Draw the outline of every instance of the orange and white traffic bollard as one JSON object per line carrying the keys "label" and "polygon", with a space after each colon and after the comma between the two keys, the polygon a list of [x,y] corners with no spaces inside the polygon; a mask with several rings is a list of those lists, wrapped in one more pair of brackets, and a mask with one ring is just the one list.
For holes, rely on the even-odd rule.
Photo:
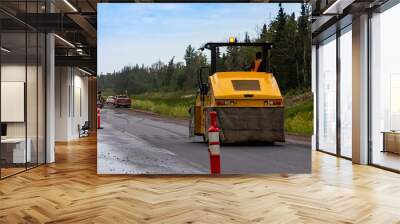
{"label": "orange and white traffic bollard", "polygon": [[209,128],[208,131],[209,149],[210,157],[210,168],[211,174],[220,174],[221,170],[220,165],[220,148],[219,133],[219,129],[217,126],[217,114],[215,111],[211,111],[213,112],[210,112],[210,119],[211,123]]}
{"label": "orange and white traffic bollard", "polygon": [[101,125],[100,121],[101,123],[100,116],[100,108],[97,108],[97,129],[100,129],[101,127],[101,126],[100,123]]}

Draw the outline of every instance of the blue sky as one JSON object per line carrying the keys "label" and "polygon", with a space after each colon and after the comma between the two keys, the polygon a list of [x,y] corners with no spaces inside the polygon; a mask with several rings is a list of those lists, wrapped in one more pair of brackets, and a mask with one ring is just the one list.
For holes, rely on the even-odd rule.
{"label": "blue sky", "polygon": [[[100,3],[98,7],[98,72],[103,73],[117,71],[126,65],[142,64],[150,65],[159,60],[167,62],[175,55],[175,61],[183,61],[184,51],[189,44],[197,48],[208,41],[226,41],[231,35],[243,40],[246,30],[251,38],[255,37],[264,23],[269,23],[276,15],[278,11],[278,4],[266,3],[220,4],[150,4],[130,3],[120,4]],[[295,12],[297,16],[300,11],[300,4],[283,4],[285,11],[289,13]]]}

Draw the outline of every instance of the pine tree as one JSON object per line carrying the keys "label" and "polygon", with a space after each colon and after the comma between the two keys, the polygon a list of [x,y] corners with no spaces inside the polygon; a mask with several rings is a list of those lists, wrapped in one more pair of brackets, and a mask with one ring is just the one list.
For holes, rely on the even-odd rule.
{"label": "pine tree", "polygon": [[264,42],[267,41],[267,37],[268,29],[266,24],[263,24],[263,25],[260,35],[260,41]]}
{"label": "pine tree", "polygon": [[186,49],[185,53],[184,58],[185,61],[187,66],[191,66],[189,65],[192,63],[195,56],[195,50],[190,44]]}
{"label": "pine tree", "polygon": [[274,67],[275,72],[275,76],[282,91],[287,92],[288,72],[288,58],[291,53],[292,49],[288,49],[288,42],[286,26],[287,22],[287,16],[283,8],[281,2],[279,5],[279,10],[277,16],[271,23],[269,27],[268,33],[270,33],[272,43],[274,44],[274,48],[271,51],[272,56],[271,63]]}
{"label": "pine tree", "polygon": [[248,32],[246,32],[245,35],[244,42],[246,43],[250,43],[251,42]]}
{"label": "pine tree", "polygon": [[311,27],[310,16],[310,8],[307,4],[303,3],[301,6],[301,10],[300,15],[297,22],[298,30],[298,42],[302,44],[298,44],[298,57],[302,58],[301,64],[302,78],[302,88],[308,88],[311,84],[311,36],[310,34],[311,30],[310,25]]}

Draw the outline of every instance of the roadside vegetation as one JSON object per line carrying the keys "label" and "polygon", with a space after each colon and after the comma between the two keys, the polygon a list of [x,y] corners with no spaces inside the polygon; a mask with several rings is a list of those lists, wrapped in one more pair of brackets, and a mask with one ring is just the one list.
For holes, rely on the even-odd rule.
{"label": "roadside vegetation", "polygon": [[194,105],[195,97],[194,93],[186,92],[166,92],[168,93],[162,92],[163,93],[157,92],[159,93],[149,93],[138,95],[133,96],[132,104],[132,108],[142,110],[148,111],[172,117],[183,118],[188,118],[189,116],[188,111],[190,107]]}
{"label": "roadside vegetation", "polygon": [[[164,92],[160,93],[156,93],[149,93],[133,96],[132,104],[132,108],[151,112],[171,117],[182,118],[188,118],[189,116],[188,109],[195,104],[195,94],[191,92]],[[285,96],[285,132],[287,133],[300,135],[311,136],[313,132],[313,99],[312,94],[308,91],[292,91]]]}
{"label": "roadside vegetation", "polygon": [[285,99],[285,131],[286,133],[302,135],[311,136],[313,132],[313,97],[311,92],[307,91],[297,91],[286,94]]}

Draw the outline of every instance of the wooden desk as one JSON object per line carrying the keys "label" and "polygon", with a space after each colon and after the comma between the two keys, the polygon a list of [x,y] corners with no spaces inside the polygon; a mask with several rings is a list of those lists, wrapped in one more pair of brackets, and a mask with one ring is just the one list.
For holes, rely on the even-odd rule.
{"label": "wooden desk", "polygon": [[383,151],[381,152],[390,152],[398,154],[400,154],[400,131],[389,131],[387,132],[382,132],[383,134]]}
{"label": "wooden desk", "polygon": [[[2,155],[2,159],[6,159],[6,163],[12,163],[17,164],[22,163],[31,162],[31,139],[19,138],[8,138],[4,139],[1,139]],[[25,146],[27,141],[27,146],[26,148]]]}

